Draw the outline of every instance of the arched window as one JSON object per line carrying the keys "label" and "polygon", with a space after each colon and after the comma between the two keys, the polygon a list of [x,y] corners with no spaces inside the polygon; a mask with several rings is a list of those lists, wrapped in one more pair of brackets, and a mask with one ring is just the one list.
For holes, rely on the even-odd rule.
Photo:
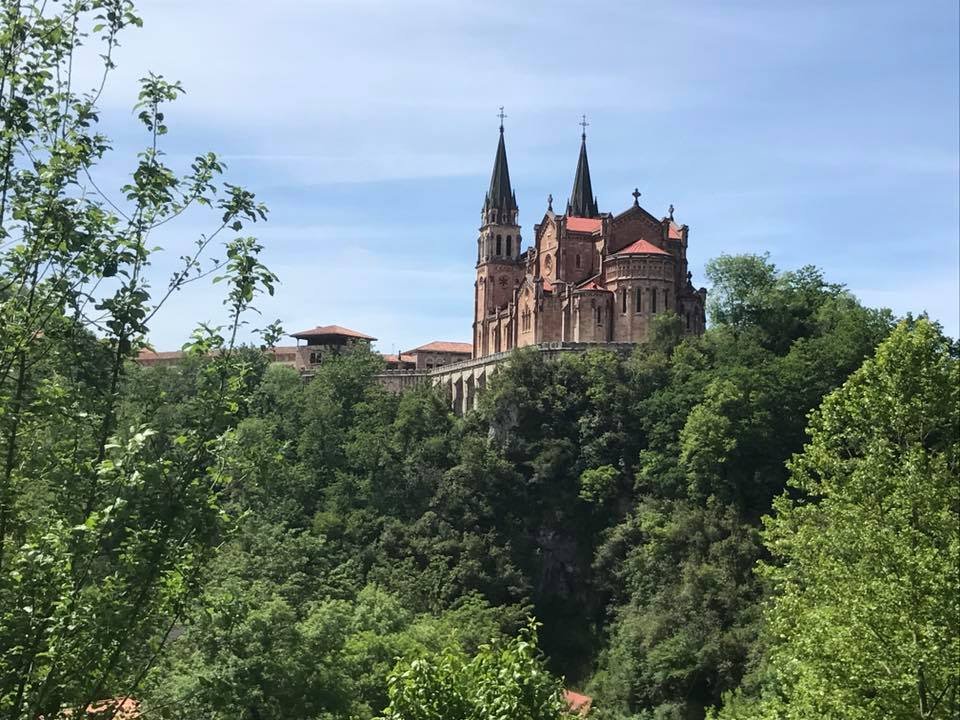
{"label": "arched window", "polygon": [[502,254],[502,237],[498,234],[496,237],[496,255],[499,256]]}
{"label": "arched window", "polygon": [[651,288],[650,291],[651,305],[650,310],[651,314],[657,314],[657,296],[655,288]]}
{"label": "arched window", "polygon": [[635,292],[635,312],[640,313],[642,309],[642,288],[637,288]]}
{"label": "arched window", "polygon": [[668,290],[664,288],[663,293],[663,307],[664,311],[669,310],[669,297]]}
{"label": "arched window", "polygon": [[506,241],[506,255],[512,257],[513,253],[512,248],[512,236],[507,234]]}
{"label": "arched window", "polygon": [[581,257],[578,253],[575,257],[575,265],[577,269],[581,268]]}
{"label": "arched window", "polygon": [[621,292],[622,300],[622,313],[626,314],[627,310],[627,291],[625,287]]}
{"label": "arched window", "polygon": [[602,306],[597,306],[596,309],[596,319],[597,325],[602,325]]}

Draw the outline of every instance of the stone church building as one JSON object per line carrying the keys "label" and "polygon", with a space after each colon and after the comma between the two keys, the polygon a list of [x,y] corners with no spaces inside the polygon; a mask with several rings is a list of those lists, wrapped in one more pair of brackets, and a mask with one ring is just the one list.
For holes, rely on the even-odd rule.
{"label": "stone church building", "polygon": [[665,311],[676,312],[688,334],[701,334],[705,327],[705,288],[694,289],[687,262],[688,227],[674,222],[672,206],[668,216],[658,219],[638,204],[639,193],[635,189],[633,205],[617,215],[600,211],[592,189],[584,132],[572,192],[563,215],[554,212],[551,197],[542,220],[534,226],[532,246],[521,251],[521,232],[515,193],[510,182],[502,122],[490,186],[483,204],[477,250],[473,339],[474,359],[528,345],[555,342],[584,343],[633,343],[645,341],[653,317]]}

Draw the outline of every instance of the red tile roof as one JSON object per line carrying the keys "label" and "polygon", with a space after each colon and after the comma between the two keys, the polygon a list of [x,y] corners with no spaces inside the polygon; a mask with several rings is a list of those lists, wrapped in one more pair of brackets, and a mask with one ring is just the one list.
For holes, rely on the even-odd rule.
{"label": "red tile roof", "polygon": [[594,280],[590,280],[585,283],[577,287],[578,290],[595,290],[606,291],[606,289],[600,285]]}
{"label": "red tile roof", "polygon": [[[150,365],[167,362],[174,363],[186,359],[187,353],[180,351],[155,351],[149,348],[142,348],[138,353],[135,362],[144,365]],[[280,358],[295,359],[297,350],[297,346],[276,346],[264,349],[265,354],[272,355],[275,360],[279,360]]]}
{"label": "red tile roof", "polygon": [[547,279],[543,279],[542,287],[544,291],[549,292],[553,292],[554,288],[553,284]]}
{"label": "red tile roof", "polygon": [[472,344],[460,342],[434,341],[427,344],[408,351],[403,354],[414,354],[418,352],[453,353],[462,354],[472,354]]}
{"label": "red tile roof", "polygon": [[564,690],[564,699],[571,711],[585,716],[590,710],[592,706],[592,698],[569,690]]}
{"label": "red tile roof", "polygon": [[[90,716],[108,718],[115,720],[136,720],[142,717],[139,701],[130,698],[120,698],[95,702],[88,705],[84,717]],[[74,714],[69,709],[58,713],[57,718],[69,718]],[[42,715],[39,720],[44,720]]]}
{"label": "red tile roof", "polygon": [[137,361],[163,360],[166,359],[182,359],[185,355],[185,353],[181,351],[162,351],[158,352],[148,348],[143,348],[138,352]]}
{"label": "red tile roof", "polygon": [[566,226],[568,230],[578,232],[592,233],[599,232],[601,228],[601,220],[596,218],[566,217]]}
{"label": "red tile roof", "polygon": [[682,240],[682,230],[681,226],[677,225],[673,220],[670,219],[668,229],[668,238],[675,240]]}
{"label": "red tile roof", "polygon": [[399,355],[395,354],[389,354],[383,356],[385,362],[390,363],[415,363],[416,359],[414,355],[402,354]]}
{"label": "red tile roof", "polygon": [[644,239],[640,239],[632,244],[616,253],[617,255],[626,254],[644,254],[667,255],[671,254],[657,247]]}
{"label": "red tile roof", "polygon": [[351,329],[336,325],[318,326],[310,330],[306,330],[291,334],[292,337],[302,339],[319,336],[342,336],[368,340],[376,340],[376,338]]}

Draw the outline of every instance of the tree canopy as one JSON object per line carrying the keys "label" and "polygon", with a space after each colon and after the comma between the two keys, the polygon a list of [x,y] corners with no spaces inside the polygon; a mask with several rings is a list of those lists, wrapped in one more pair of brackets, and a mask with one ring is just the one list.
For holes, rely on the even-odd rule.
{"label": "tree canopy", "polygon": [[956,573],[960,563],[960,454],[960,366],[956,346],[928,320],[901,323],[870,358],[811,417],[809,444],[790,462],[792,493],[778,497],[763,534],[772,558],[760,567],[774,590],[764,616],[767,644],[761,698],[749,712],[736,698],[724,717],[831,718],[955,718],[960,706],[957,669],[960,665],[960,582]]}
{"label": "tree canopy", "polygon": [[[626,355],[599,348],[550,360],[534,349],[517,350],[497,369],[474,410],[461,419],[428,384],[394,395],[377,381],[383,358],[363,346],[327,358],[309,380],[262,352],[281,336],[278,324],[265,324],[250,347],[237,342],[261,295],[273,292],[278,279],[261,261],[261,243],[243,232],[268,214],[251,191],[226,182],[223,162],[208,152],[181,167],[163,153],[181,85],[149,73],[132,104],[145,141],[122,188],[105,188],[97,168],[111,151],[98,126],[99,86],[84,94],[72,82],[72,63],[94,59],[108,79],[118,38],[141,23],[130,0],[0,1],[0,717],[31,720],[115,714],[110,699],[136,698],[145,717],[184,720],[562,719],[564,687],[589,693],[597,720],[686,720],[704,718],[948,718],[958,712],[958,349],[934,323],[868,308],[813,266],[781,271],[765,256],[722,256],[710,263],[710,328],[700,337],[686,336],[676,315],[660,312],[646,341]],[[175,367],[142,367],[133,362],[170,295],[207,278],[223,284],[224,326],[198,325]],[[165,284],[151,287],[154,231],[189,212],[211,223]]]}

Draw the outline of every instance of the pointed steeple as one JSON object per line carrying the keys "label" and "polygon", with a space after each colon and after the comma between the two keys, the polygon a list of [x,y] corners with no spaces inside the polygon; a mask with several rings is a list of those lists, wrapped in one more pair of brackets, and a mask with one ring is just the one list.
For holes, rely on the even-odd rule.
{"label": "pointed steeple", "polygon": [[572,194],[567,207],[567,215],[579,217],[593,218],[599,215],[595,196],[593,194],[585,142],[586,138],[585,131],[586,124],[585,116],[581,123],[583,129],[581,146]]}
{"label": "pointed steeple", "polygon": [[501,107],[501,122],[499,130],[499,141],[489,188],[485,198],[483,210],[484,222],[489,222],[493,221],[490,211],[497,210],[495,222],[508,223],[514,222],[518,210],[515,195],[511,186],[504,139],[503,115]]}

